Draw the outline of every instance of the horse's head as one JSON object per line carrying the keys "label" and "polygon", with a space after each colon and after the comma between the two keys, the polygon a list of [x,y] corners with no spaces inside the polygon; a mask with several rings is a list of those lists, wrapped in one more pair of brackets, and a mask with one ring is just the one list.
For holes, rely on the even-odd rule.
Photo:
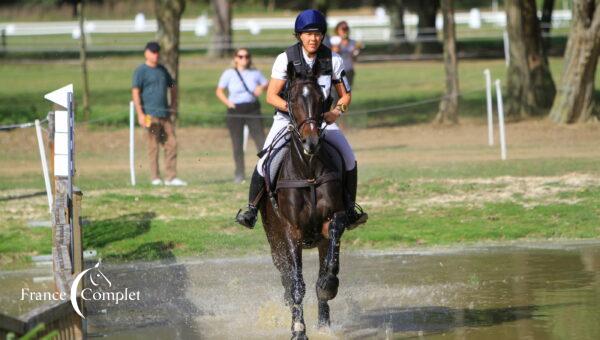
{"label": "horse's head", "polygon": [[323,115],[322,111],[324,99],[324,96],[319,85],[314,77],[296,78],[292,80],[290,85],[288,103],[290,115],[303,147],[304,153],[308,155],[313,155],[318,151],[320,139],[320,127],[323,121]]}

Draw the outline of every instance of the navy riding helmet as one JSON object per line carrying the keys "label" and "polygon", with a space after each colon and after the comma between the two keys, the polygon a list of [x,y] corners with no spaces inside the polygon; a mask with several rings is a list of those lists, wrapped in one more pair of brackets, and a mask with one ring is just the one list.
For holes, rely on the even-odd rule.
{"label": "navy riding helmet", "polygon": [[327,30],[327,25],[325,17],[321,12],[313,9],[309,9],[300,13],[297,17],[295,21],[295,33],[299,33],[312,31],[316,31],[320,32],[324,35]]}

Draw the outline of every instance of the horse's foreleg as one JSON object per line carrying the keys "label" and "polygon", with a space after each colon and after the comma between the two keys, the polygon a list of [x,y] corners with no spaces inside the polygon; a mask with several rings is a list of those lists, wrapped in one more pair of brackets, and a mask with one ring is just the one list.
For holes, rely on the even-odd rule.
{"label": "horse's foreleg", "polygon": [[318,301],[318,328],[326,327],[330,327],[330,311],[329,306],[327,301],[330,299],[330,295],[327,289],[321,289],[319,284],[323,278],[327,275],[326,265],[325,261],[327,253],[328,247],[328,240],[322,240],[318,246],[319,258],[319,267],[318,280],[316,286],[316,290]]}
{"label": "horse's foreleg", "polygon": [[333,217],[329,224],[328,233],[329,238],[326,250],[319,247],[320,254],[325,253],[321,266],[317,283],[317,295],[320,301],[323,300],[325,301],[333,299],[337,294],[339,283],[337,276],[339,272],[339,266],[340,244],[341,237],[347,224],[345,212],[337,212]]}
{"label": "horse's foreleg", "polygon": [[285,254],[282,269],[282,280],[286,293],[286,301],[290,306],[292,317],[291,332],[292,330],[292,339],[307,339],[305,323],[303,317],[303,308],[302,303],[305,293],[305,285],[302,273],[302,256],[301,237],[296,237],[295,233],[291,232],[286,238]]}

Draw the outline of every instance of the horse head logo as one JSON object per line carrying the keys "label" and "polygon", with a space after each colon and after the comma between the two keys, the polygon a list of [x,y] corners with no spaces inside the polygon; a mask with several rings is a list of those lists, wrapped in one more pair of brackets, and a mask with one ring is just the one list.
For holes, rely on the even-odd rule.
{"label": "horse head logo", "polygon": [[92,284],[97,287],[103,280],[107,283],[109,287],[113,285],[108,278],[102,273],[99,268],[101,263],[101,258],[96,265],[83,271],[76,276],[71,286],[70,297],[71,303],[76,313],[85,319],[77,303],[77,288],[79,283],[87,272],[90,272],[90,280]]}
{"label": "horse head logo", "polygon": [[90,279],[91,283],[95,286],[99,286],[100,283],[102,279],[107,283],[108,283],[108,287],[112,287],[112,284],[108,278],[101,272],[99,268],[101,263],[101,259],[100,259],[97,264],[93,267],[91,272],[90,273]]}

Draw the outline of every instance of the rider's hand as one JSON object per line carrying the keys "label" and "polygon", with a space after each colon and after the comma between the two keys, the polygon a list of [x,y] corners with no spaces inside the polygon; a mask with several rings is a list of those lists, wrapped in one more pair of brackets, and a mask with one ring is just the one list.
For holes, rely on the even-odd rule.
{"label": "rider's hand", "polygon": [[334,108],[336,109],[324,113],[324,119],[327,124],[331,124],[335,122],[340,116],[341,115],[341,111],[338,110],[340,109]]}

